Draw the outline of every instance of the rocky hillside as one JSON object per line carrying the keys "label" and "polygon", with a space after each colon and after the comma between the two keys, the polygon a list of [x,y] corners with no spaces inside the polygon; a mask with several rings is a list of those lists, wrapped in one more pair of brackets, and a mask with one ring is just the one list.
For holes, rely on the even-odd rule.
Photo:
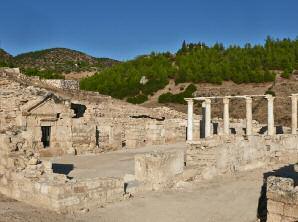
{"label": "rocky hillside", "polygon": [[81,52],[69,49],[63,48],[51,48],[53,49],[48,49],[21,54],[14,57],[14,65],[26,69],[51,70],[53,70],[59,73],[81,72],[84,71],[99,71],[107,67],[109,67],[119,62],[115,60],[107,58],[96,58]]}
{"label": "rocky hillside", "polygon": [[71,73],[73,74],[87,72],[87,77],[97,72],[114,65],[120,63],[119,61],[107,58],[99,58],[93,57],[82,52],[64,48],[54,48],[37,51],[29,52],[18,55],[14,57],[1,48],[0,51],[0,67],[20,67],[23,71],[27,70],[30,73],[37,73],[37,75],[39,71],[50,73],[60,74],[58,75]]}
{"label": "rocky hillside", "polygon": [[7,66],[12,66],[13,58],[14,57],[2,49],[0,49],[0,67]]}
{"label": "rocky hillside", "polygon": [[[255,83],[237,84],[230,81],[225,81],[220,85],[204,83],[195,84],[197,89],[196,96],[216,96],[239,95],[263,95],[269,92],[275,95],[274,105],[275,119],[275,124],[289,126],[291,125],[291,102],[290,95],[298,92],[298,76],[294,75],[289,79],[287,79],[277,76],[275,82],[267,83]],[[148,101],[142,104],[142,106],[151,107],[151,108],[161,106],[158,102],[158,99],[161,94],[169,92],[175,94],[181,93],[190,83],[182,83],[177,85],[172,81],[163,89],[160,90],[155,94],[149,97]],[[257,120],[266,125],[267,119],[267,100],[263,98],[253,98],[253,119]],[[245,118],[246,111],[244,99],[233,99],[230,103],[230,118],[241,119]],[[222,99],[212,99],[212,117],[217,117],[222,118],[223,114],[223,104]],[[181,104],[167,103],[166,106],[181,112],[187,112],[187,104]],[[202,113],[201,102],[196,102],[194,106],[195,111],[198,115]]]}

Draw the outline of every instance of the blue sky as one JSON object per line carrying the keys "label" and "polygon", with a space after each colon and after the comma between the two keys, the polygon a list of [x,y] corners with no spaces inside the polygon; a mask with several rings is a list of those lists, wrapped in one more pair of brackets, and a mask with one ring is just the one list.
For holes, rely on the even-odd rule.
{"label": "blue sky", "polygon": [[291,37],[295,39],[298,35],[298,0],[292,0],[159,0],[57,0],[5,0],[0,3],[0,35],[1,47],[14,55],[24,52],[29,51],[54,47],[64,47],[79,50],[98,57],[108,57],[123,60],[131,59],[141,54],[145,54],[155,51],[169,51],[174,52],[180,47],[183,40],[190,42],[197,42],[201,41],[210,44],[221,42],[225,44],[238,44],[242,45],[247,42],[256,43],[263,43],[267,35],[277,38]]}

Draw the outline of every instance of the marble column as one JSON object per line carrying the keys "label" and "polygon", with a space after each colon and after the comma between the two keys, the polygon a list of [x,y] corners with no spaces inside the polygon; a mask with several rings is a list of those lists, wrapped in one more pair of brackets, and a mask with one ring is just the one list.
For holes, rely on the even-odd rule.
{"label": "marble column", "polygon": [[205,99],[205,136],[206,138],[211,136],[211,100],[209,99]]}
{"label": "marble column", "polygon": [[226,98],[223,98],[224,109],[223,114],[224,132],[225,135],[229,135],[229,120],[230,122],[229,115],[229,101],[230,101],[229,97],[224,97]]}
{"label": "marble column", "polygon": [[245,98],[246,102],[246,135],[252,135],[252,99],[251,97],[247,97]]}
{"label": "marble column", "polygon": [[193,99],[184,99],[187,101],[188,105],[188,110],[187,127],[187,141],[192,141],[193,139]]}
{"label": "marble column", "polygon": [[292,104],[292,134],[297,134],[297,95],[293,95],[291,96]]}
{"label": "marble column", "polygon": [[273,135],[275,134],[274,117],[274,103],[273,105],[274,97],[271,95],[267,95],[266,98],[268,102],[267,120],[268,122],[268,135],[272,136]]}

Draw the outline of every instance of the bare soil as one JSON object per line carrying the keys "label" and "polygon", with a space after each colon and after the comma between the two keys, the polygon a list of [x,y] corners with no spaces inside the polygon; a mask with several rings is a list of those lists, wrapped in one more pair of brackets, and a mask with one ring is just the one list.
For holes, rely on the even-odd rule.
{"label": "bare soil", "polygon": [[116,222],[124,221],[129,222],[137,222],[141,221],[146,222],[216,222],[257,222],[258,201],[261,195],[261,188],[263,184],[263,173],[267,171],[266,169],[240,173],[236,175],[219,177],[212,180],[203,182],[184,189],[176,189],[164,192],[153,192],[139,195],[129,200],[111,204],[99,209],[90,212],[84,215],[80,215],[79,218],[89,222],[93,221]]}

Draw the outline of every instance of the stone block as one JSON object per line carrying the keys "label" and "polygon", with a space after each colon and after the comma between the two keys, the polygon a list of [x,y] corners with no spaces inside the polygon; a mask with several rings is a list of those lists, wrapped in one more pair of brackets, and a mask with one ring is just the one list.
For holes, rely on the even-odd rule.
{"label": "stone block", "polygon": [[284,203],[280,202],[272,201],[273,200],[268,200],[267,205],[267,209],[269,213],[280,214],[282,215],[284,211]]}
{"label": "stone block", "polygon": [[86,186],[75,186],[74,189],[74,193],[81,193],[86,192],[87,188]]}
{"label": "stone block", "polygon": [[184,163],[184,151],[172,151],[170,152],[153,152],[145,154],[139,154],[135,156],[135,174],[136,180],[149,182],[153,184],[163,183],[178,174],[183,173]]}
{"label": "stone block", "polygon": [[292,217],[297,219],[295,220],[298,220],[298,202],[296,206],[296,204],[289,204],[285,205],[284,210],[284,215],[288,217]]}
{"label": "stone block", "polygon": [[282,216],[278,214],[275,214],[271,213],[273,214],[268,214],[267,218],[267,222],[282,222]]}
{"label": "stone block", "polygon": [[289,191],[293,190],[294,186],[294,180],[289,178],[285,178],[270,176],[267,180],[267,191],[279,191],[277,190],[285,191]]}
{"label": "stone block", "polygon": [[44,184],[46,183],[42,184],[41,183],[41,187],[40,190],[42,194],[48,194],[49,188],[48,184]]}

